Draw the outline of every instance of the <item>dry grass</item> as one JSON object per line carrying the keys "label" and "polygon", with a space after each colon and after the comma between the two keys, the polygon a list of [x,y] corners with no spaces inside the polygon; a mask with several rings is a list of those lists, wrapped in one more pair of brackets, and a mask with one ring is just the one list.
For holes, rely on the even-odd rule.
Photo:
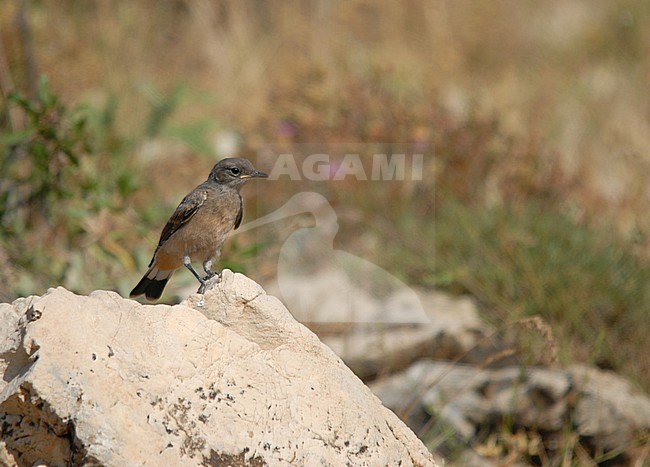
{"label": "dry grass", "polygon": [[[255,2],[180,1],[43,2],[29,6],[37,65],[50,76],[55,88],[68,102],[105,101],[111,92],[120,96],[119,125],[129,131],[145,122],[154,90],[168,92],[181,82],[209,97],[179,108],[174,119],[217,119],[219,126],[242,131],[251,142],[274,135],[276,120],[291,119],[299,122],[303,135],[320,143],[331,129],[342,130],[340,109],[332,103],[353,80],[375,73],[384,76],[380,93],[394,95],[412,111],[426,116],[431,103],[441,103],[455,121],[463,122],[471,115],[498,116],[505,133],[536,142],[542,166],[559,163],[567,178],[578,177],[581,181],[580,193],[572,193],[581,206],[615,213],[626,233],[647,222],[636,215],[648,201],[647,184],[638,174],[648,172],[646,155],[650,137],[646,127],[649,24],[648,6],[642,1],[498,1],[483,5],[469,1],[289,2],[273,5]],[[5,48],[13,65],[21,63],[20,47],[13,21],[17,3],[5,1],[0,10]],[[411,136],[392,134],[382,127],[382,109],[379,105],[374,139]],[[359,134],[336,133],[329,137],[347,141]],[[14,82],[25,86],[18,70]]]}
{"label": "dry grass", "polygon": [[537,335],[542,339],[542,348],[538,351],[528,353],[539,356],[538,361],[531,363],[546,366],[556,366],[559,364],[558,349],[557,343],[554,337],[551,326],[542,318],[538,316],[526,318],[513,322],[515,326],[522,329],[522,331],[528,331]]}

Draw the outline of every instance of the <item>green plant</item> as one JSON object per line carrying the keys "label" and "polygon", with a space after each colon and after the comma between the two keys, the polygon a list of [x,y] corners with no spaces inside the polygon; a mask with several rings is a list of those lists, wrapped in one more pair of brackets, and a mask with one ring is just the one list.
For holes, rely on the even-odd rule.
{"label": "green plant", "polygon": [[3,183],[0,189],[0,220],[4,228],[14,235],[20,234],[31,225],[37,222],[37,218],[49,217],[57,202],[75,195],[76,184],[71,182],[71,178],[79,168],[82,154],[90,152],[87,135],[86,120],[83,116],[71,113],[49,89],[47,79],[41,78],[37,100],[33,102],[17,93],[9,96],[9,104],[17,105],[24,113],[27,121],[24,129],[8,132],[2,138],[2,151],[0,155],[0,170],[3,174]]}
{"label": "green plant", "polygon": [[[407,239],[403,250],[385,252],[383,262],[402,274],[409,282],[446,288],[457,293],[470,293],[480,300],[489,318],[498,326],[520,318],[539,315],[551,325],[559,343],[560,356],[566,361],[590,360],[603,367],[617,369],[633,377],[645,386],[650,379],[646,332],[640,324],[647,320],[647,311],[650,307],[650,292],[646,285],[650,280],[650,271],[644,262],[632,253],[633,248],[606,228],[587,227],[579,224],[552,206],[539,203],[532,199],[519,205],[499,205],[488,207],[458,202],[448,198],[432,217],[419,217],[407,212],[382,234],[393,242],[395,238]],[[425,263],[421,259],[424,255],[430,259]]]}
{"label": "green plant", "polygon": [[[114,112],[116,104],[111,100],[104,109],[94,110],[88,107],[69,109],[51,89],[46,78],[42,76],[37,97],[31,100],[17,93],[11,95],[7,102],[6,115],[12,107],[19,110],[24,118],[24,128],[16,130],[9,127],[8,119],[3,120],[3,136],[0,140],[0,169],[3,175],[0,185],[0,246],[7,257],[7,265],[13,280],[5,282],[10,295],[35,292],[39,284],[61,284],[72,270],[82,268],[86,259],[86,268],[96,257],[116,249],[108,247],[112,233],[107,229],[101,228],[98,219],[108,213],[120,212],[124,207],[125,198],[138,187],[137,175],[125,162],[126,141],[114,132]],[[80,270],[76,275],[79,284],[88,275]],[[75,260],[74,252],[86,249],[83,255]],[[100,244],[99,251],[91,242]]]}

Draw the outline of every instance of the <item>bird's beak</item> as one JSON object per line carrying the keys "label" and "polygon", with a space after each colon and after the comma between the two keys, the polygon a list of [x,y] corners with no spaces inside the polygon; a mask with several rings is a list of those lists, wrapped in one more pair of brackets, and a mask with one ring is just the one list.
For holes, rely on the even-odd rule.
{"label": "bird's beak", "polygon": [[239,176],[240,179],[257,178],[267,178],[268,174],[258,171],[256,171],[251,174],[243,174]]}

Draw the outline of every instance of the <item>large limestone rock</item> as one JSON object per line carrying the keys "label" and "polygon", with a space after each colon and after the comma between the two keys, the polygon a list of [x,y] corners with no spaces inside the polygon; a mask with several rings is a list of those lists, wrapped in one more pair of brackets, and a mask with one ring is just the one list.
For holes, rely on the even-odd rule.
{"label": "large limestone rock", "polygon": [[101,290],[85,297],[57,288],[40,297],[31,297],[0,305],[0,422],[2,429],[0,464],[32,465],[37,462],[56,465],[88,463],[116,465],[433,465],[432,457],[415,435],[365,387],[334,353],[294,319],[282,305],[245,276],[225,271],[221,283],[204,296],[194,295],[178,306],[144,305]]}

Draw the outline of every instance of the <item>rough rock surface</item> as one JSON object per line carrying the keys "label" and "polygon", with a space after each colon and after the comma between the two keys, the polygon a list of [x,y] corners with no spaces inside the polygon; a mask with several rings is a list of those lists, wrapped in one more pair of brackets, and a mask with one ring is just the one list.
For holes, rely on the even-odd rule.
{"label": "rough rock surface", "polygon": [[578,433],[583,436],[591,438],[597,442],[599,447],[608,450],[630,445],[631,441],[638,439],[643,433],[646,438],[646,442],[650,443],[650,397],[637,390],[626,380],[613,372],[603,371],[583,365],[572,365],[568,370],[568,378],[572,382],[578,397],[575,412],[575,421]]}
{"label": "rough rock surface", "polygon": [[178,306],[143,305],[103,290],[80,297],[62,288],[52,289],[41,297],[31,297],[0,305],[0,422],[2,429],[0,463],[27,465],[42,462],[51,465],[94,463],[105,465],[381,465],[433,465],[432,456],[410,430],[372,394],[329,348],[322,344],[315,335],[294,320],[281,303],[244,276],[225,271],[221,282],[204,296],[194,295]]}
{"label": "rough rock surface", "polygon": [[[417,432],[426,427],[447,432],[452,431],[456,438],[469,445],[476,441],[493,426],[498,426],[506,420],[513,426],[537,431],[549,437],[570,427],[597,452],[619,452],[621,457],[628,460],[633,456],[628,450],[650,442],[650,397],[633,388],[631,384],[616,374],[580,365],[573,366],[566,370],[557,369],[510,367],[494,369],[483,369],[468,365],[453,365],[447,362],[421,361],[414,364],[405,371],[374,382],[370,386],[386,406],[408,417],[408,424]],[[435,424],[429,423],[432,416]]]}

